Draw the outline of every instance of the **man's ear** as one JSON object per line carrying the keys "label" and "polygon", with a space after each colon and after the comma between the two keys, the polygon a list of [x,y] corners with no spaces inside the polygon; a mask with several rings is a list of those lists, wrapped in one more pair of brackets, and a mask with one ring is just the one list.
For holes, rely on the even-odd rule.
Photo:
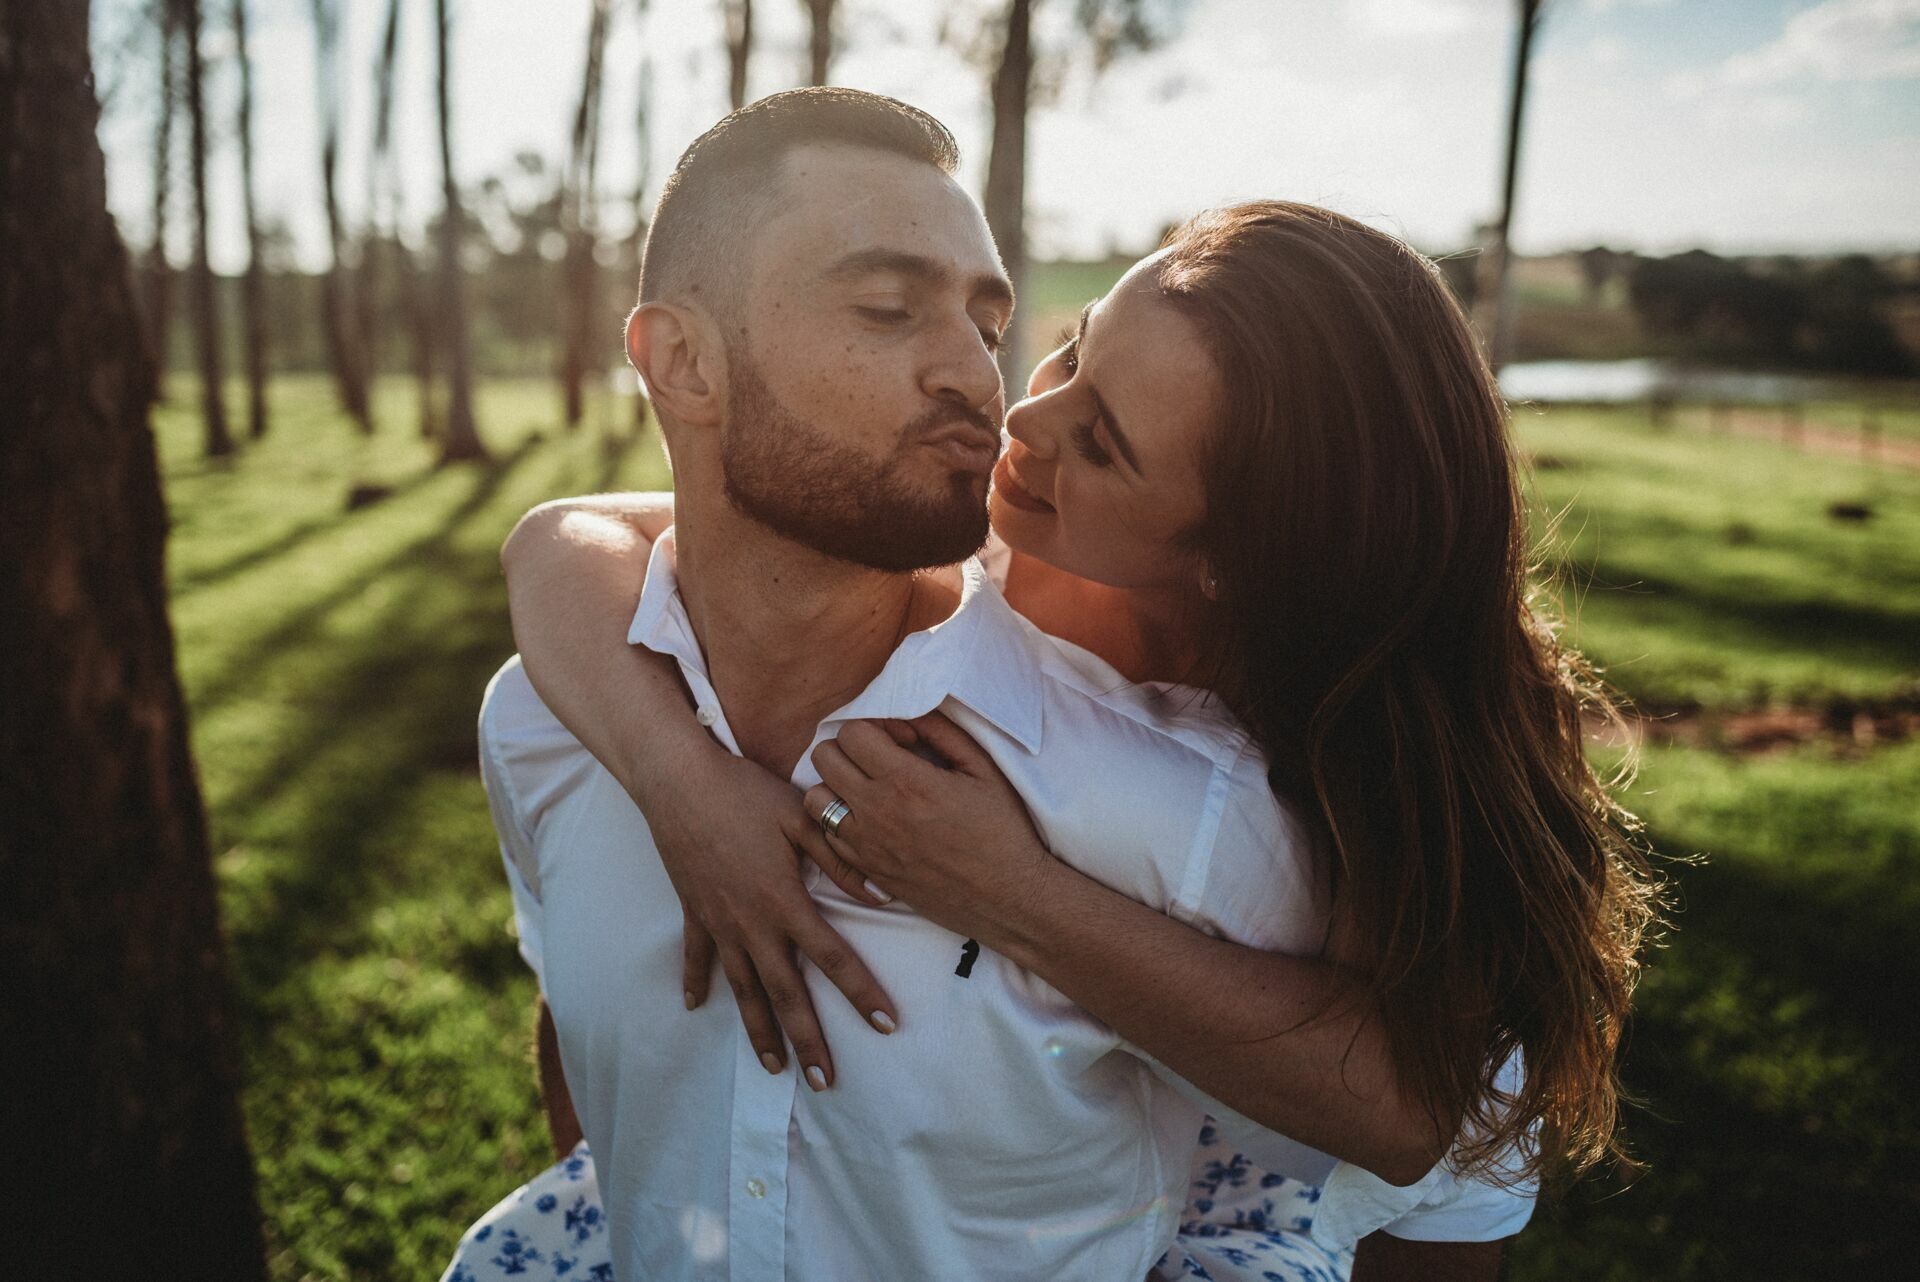
{"label": "man's ear", "polygon": [[654,404],[673,420],[691,426],[712,426],[719,423],[723,412],[721,358],[716,330],[705,313],[665,302],[647,302],[636,308],[628,318],[626,333],[627,354]]}

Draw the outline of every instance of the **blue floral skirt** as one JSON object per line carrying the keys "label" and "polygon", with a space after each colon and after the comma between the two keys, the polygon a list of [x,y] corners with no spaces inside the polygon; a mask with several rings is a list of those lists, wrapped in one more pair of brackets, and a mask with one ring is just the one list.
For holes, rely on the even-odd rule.
{"label": "blue floral skirt", "polygon": [[[1331,1252],[1308,1236],[1321,1189],[1261,1170],[1226,1145],[1208,1125],[1194,1165],[1188,1205],[1175,1242],[1150,1273],[1148,1282],[1348,1282],[1353,1260],[1352,1250]],[[590,1152],[584,1140],[563,1160],[514,1191],[481,1217],[463,1236],[440,1282],[614,1282],[606,1221]]]}

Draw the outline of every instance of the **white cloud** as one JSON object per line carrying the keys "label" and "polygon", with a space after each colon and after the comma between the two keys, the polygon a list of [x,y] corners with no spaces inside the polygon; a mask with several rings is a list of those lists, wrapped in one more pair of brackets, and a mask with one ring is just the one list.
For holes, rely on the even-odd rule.
{"label": "white cloud", "polygon": [[1828,0],[1791,17],[1779,37],[1761,47],[1736,54],[1720,66],[1717,79],[1728,85],[1770,85],[1803,78],[1831,81],[1866,81],[1920,76],[1920,0]]}
{"label": "white cloud", "polygon": [[1508,18],[1505,5],[1494,7],[1468,0],[1364,0],[1355,8],[1359,24],[1365,29],[1379,34],[1409,37],[1450,36],[1488,24],[1491,20]]}

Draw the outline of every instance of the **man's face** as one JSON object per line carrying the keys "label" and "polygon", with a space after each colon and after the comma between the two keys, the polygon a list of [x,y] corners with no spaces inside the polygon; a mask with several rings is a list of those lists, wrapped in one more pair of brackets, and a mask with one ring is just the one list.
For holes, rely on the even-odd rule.
{"label": "man's face", "polygon": [[778,214],[758,231],[738,312],[728,323],[728,400],[722,462],[728,497],[739,509],[779,532],[822,552],[877,569],[902,571],[955,562],[977,550],[986,537],[985,492],[998,449],[1003,397],[994,351],[1013,302],[983,217],[961,189],[933,166],[887,153],[847,147],[804,147],[786,157]]}

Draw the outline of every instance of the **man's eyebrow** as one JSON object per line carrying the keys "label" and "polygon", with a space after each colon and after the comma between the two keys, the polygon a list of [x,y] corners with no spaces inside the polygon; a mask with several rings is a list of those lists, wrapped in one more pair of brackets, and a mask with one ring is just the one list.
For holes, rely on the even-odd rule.
{"label": "man's eyebrow", "polygon": [[[1137,456],[1130,441],[1097,389],[1091,391],[1096,405],[1105,421],[1116,448],[1136,474],[1143,475]],[[1085,337],[1094,303],[1090,301],[1082,310],[1073,340],[1076,350],[1083,350]]]}
{"label": "man's eyebrow", "polygon": [[[904,250],[880,247],[855,251],[841,258],[827,268],[823,275],[830,279],[846,279],[877,272],[891,272],[929,284],[946,284],[956,280],[956,274],[945,264],[923,255]],[[1014,295],[1010,282],[998,273],[980,273],[967,281],[969,297],[1013,307]]]}

